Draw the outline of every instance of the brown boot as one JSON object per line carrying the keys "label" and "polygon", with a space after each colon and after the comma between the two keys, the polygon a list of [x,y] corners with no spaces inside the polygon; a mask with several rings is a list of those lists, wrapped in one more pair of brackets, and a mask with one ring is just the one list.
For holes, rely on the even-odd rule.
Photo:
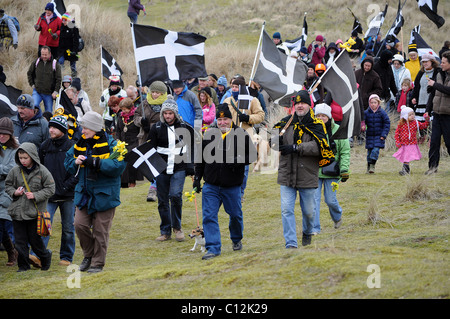
{"label": "brown boot", "polygon": [[18,253],[13,244],[11,239],[9,237],[8,239],[4,244],[5,249],[7,252],[8,257],[8,261],[6,264],[6,266],[10,266],[8,267],[15,266],[17,263]]}

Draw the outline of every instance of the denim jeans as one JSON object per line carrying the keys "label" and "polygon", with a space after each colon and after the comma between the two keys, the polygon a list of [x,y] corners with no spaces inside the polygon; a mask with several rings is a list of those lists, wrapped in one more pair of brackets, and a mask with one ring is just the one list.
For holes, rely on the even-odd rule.
{"label": "denim jeans", "polygon": [[207,251],[216,254],[221,254],[221,237],[218,219],[218,214],[220,206],[223,204],[225,212],[229,215],[229,227],[230,237],[233,243],[237,243],[242,240],[244,227],[243,220],[243,215],[241,203],[241,186],[227,187],[216,186],[211,184],[205,183],[202,192],[202,203],[203,227],[205,238]]}
{"label": "denim jeans", "polygon": [[298,191],[300,198],[300,205],[302,213],[303,225],[303,234],[311,235],[313,231],[315,206],[314,196],[316,192],[316,188],[293,188],[288,186],[280,185],[281,213],[282,217],[283,233],[285,240],[285,247],[298,247],[297,241],[295,216],[294,212],[297,193]]}
{"label": "denim jeans", "polygon": [[336,192],[332,192],[332,182],[336,182],[339,180],[336,178],[319,178],[319,185],[316,191],[315,196],[315,214],[313,232],[320,233],[321,229],[320,224],[320,207],[321,201],[322,185],[324,192],[324,199],[329,209],[330,215],[333,221],[336,222],[340,220],[342,215],[342,209],[339,204],[336,196]]}
{"label": "denim jeans", "polygon": [[48,94],[41,94],[36,91],[36,89],[33,89],[32,95],[35,105],[35,107],[39,107],[39,106],[42,100],[44,102],[45,110],[53,113],[53,99],[51,94],[47,95]]}
{"label": "denim jeans", "polygon": [[175,171],[174,174],[169,174],[163,173],[156,177],[156,185],[158,190],[157,194],[158,200],[158,210],[161,218],[160,231],[162,235],[171,235],[172,229],[181,229],[182,207],[182,195],[185,179],[185,170]]}
{"label": "denim jeans", "polygon": [[[72,262],[75,249],[75,235],[74,222],[75,206],[73,200],[70,201],[48,202],[47,209],[50,214],[52,223],[53,225],[53,218],[58,207],[61,215],[61,220],[62,230],[60,248],[60,260],[64,260]],[[46,248],[47,247],[50,236],[48,237],[43,237],[43,241]]]}

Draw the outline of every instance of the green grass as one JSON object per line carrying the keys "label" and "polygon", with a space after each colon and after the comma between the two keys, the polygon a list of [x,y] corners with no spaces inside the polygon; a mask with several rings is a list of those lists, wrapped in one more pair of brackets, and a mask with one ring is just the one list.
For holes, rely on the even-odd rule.
{"label": "green grass", "polygon": [[[222,255],[209,261],[201,261],[201,251],[190,252],[194,241],[188,238],[180,243],[173,240],[161,243],[154,240],[159,234],[159,217],[156,203],[145,202],[149,183],[141,183],[134,189],[123,189],[121,193],[122,205],[117,209],[112,228],[106,264],[103,272],[98,274],[81,273],[81,288],[68,289],[66,268],[58,265],[60,226],[59,214],[55,216],[54,233],[48,246],[53,252],[53,265],[47,273],[34,269],[24,273],[16,273],[17,267],[6,267],[6,253],[0,253],[0,298],[56,298],[61,299],[98,298],[102,299],[169,298],[181,299],[238,298],[265,299],[332,298],[449,298],[449,269],[448,234],[450,196],[449,191],[450,163],[448,157],[442,158],[438,174],[425,178],[426,158],[412,164],[412,177],[400,177],[397,172],[401,165],[391,156],[393,151],[384,151],[375,175],[365,175],[364,151],[361,145],[352,149],[351,178],[339,186],[338,198],[344,211],[342,227],[336,231],[323,201],[321,208],[322,234],[313,237],[311,246],[290,250],[285,250],[281,221],[279,187],[276,183],[276,174],[250,173],[244,206],[244,249],[239,252],[232,251],[229,235],[227,214],[221,209],[219,216],[222,238]],[[406,183],[417,183],[424,180],[435,195],[432,199],[410,201],[407,197]],[[197,225],[194,202],[184,202],[182,226],[186,233]],[[379,264],[381,276],[381,288],[368,289],[366,282],[370,274],[366,268],[371,264]],[[375,211],[377,218],[374,222],[367,219],[372,200],[377,199]],[[82,259],[82,252],[77,239],[74,263],[79,264]],[[298,203],[296,209],[298,234],[301,234],[301,214]],[[192,189],[191,180],[186,178],[185,191]],[[201,221],[201,195],[197,195],[198,207]]]}

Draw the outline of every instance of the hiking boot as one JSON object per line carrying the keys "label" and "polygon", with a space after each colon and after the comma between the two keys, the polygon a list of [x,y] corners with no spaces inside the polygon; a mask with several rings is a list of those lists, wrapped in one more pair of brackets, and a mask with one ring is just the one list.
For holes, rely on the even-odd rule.
{"label": "hiking boot", "polygon": [[89,257],[84,257],[83,261],[82,262],[79,267],[79,270],[85,272],[83,271],[87,271],[90,268],[91,260],[93,258]]}
{"label": "hiking boot", "polygon": [[32,266],[36,268],[41,268],[41,262],[39,258],[35,256],[30,254],[29,257],[29,261]]}
{"label": "hiking boot", "polygon": [[180,229],[174,229],[175,237],[176,241],[181,242],[185,240],[185,236],[182,230]]}
{"label": "hiking boot", "polygon": [[161,241],[159,242],[170,240],[171,238],[171,236],[166,234],[162,234],[154,240],[159,241]]}
{"label": "hiking boot", "polygon": [[242,242],[240,241],[236,243],[233,243],[233,250],[235,251],[242,250]]}
{"label": "hiking boot", "polygon": [[147,195],[147,202],[155,202],[157,199],[157,189],[153,187],[150,187]]}
{"label": "hiking boot", "polygon": [[202,260],[208,260],[213,258],[217,256],[219,256],[219,254],[215,254],[211,252],[207,252],[206,254],[202,256]]}
{"label": "hiking boot", "polygon": [[311,244],[311,237],[313,236],[303,233],[302,238],[302,246],[306,246]]}

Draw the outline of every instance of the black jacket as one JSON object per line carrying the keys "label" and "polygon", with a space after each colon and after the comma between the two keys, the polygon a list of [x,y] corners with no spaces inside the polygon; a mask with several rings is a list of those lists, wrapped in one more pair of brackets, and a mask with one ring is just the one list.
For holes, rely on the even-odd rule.
{"label": "black jacket", "polygon": [[244,177],[245,166],[248,165],[257,159],[257,152],[247,132],[241,128],[233,125],[230,132],[222,140],[222,135],[218,128],[211,128],[205,132],[202,147],[202,153],[203,159],[201,163],[195,163],[195,178],[201,180],[202,177],[206,183],[222,187],[232,187],[241,185],[243,181]]}
{"label": "black jacket", "polygon": [[51,173],[55,182],[55,194],[48,200],[51,202],[68,200],[72,200],[74,197],[74,188],[78,181],[78,178],[67,172],[64,166],[64,161],[66,156],[66,152],[76,143],[68,138],[67,133],[63,137],[56,139],[48,139],[44,141],[39,149],[39,155],[40,161]]}

